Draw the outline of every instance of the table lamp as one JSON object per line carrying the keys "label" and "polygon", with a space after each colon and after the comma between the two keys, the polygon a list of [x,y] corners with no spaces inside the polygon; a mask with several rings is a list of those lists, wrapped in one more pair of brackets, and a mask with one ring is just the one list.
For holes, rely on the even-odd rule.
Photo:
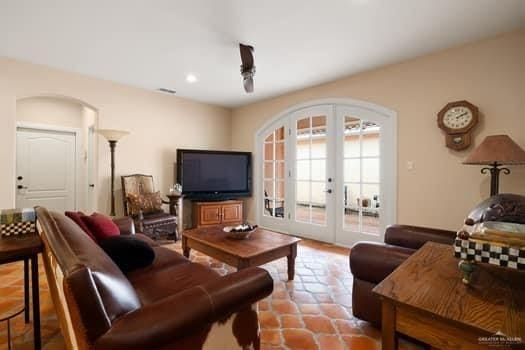
{"label": "table lamp", "polygon": [[525,164],[525,151],[507,135],[492,135],[485,138],[481,144],[479,144],[463,163],[471,165],[486,165],[490,166],[481,169],[482,175],[490,171],[491,177],[490,195],[492,196],[499,193],[499,174],[502,170],[504,174],[510,174],[510,169],[500,166],[505,165],[514,165]]}

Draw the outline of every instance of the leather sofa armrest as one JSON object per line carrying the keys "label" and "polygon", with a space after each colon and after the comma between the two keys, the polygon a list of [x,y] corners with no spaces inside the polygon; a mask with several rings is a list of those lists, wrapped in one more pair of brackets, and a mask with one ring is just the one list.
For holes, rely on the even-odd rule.
{"label": "leather sofa armrest", "polygon": [[114,217],[113,222],[119,227],[121,236],[122,235],[126,235],[135,234],[135,227],[133,219],[131,217],[125,216],[127,217],[115,218]]}
{"label": "leather sofa armrest", "polygon": [[424,227],[404,225],[392,225],[387,228],[385,234],[385,243],[392,245],[414,249],[418,249],[424,245],[428,241],[439,243],[452,245],[456,236],[456,232],[446,230]]}
{"label": "leather sofa armrest", "polygon": [[273,280],[266,270],[254,267],[237,272],[189,289],[142,307],[119,318],[106,333],[95,342],[95,349],[112,349],[121,350],[166,348],[171,344],[192,333],[201,330],[212,322],[223,320],[227,316],[241,310],[271,294],[273,290]]}
{"label": "leather sofa armrest", "polygon": [[352,247],[350,251],[350,267],[353,277],[376,284],[380,282],[392,272],[416,250],[413,249],[395,246],[386,244],[371,242],[359,242]]}

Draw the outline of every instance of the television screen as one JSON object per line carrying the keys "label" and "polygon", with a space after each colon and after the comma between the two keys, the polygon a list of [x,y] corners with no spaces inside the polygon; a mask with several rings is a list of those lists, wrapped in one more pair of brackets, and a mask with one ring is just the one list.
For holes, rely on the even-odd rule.
{"label": "television screen", "polygon": [[194,197],[217,196],[221,198],[232,197],[249,196],[251,191],[251,153],[244,152],[207,151],[191,150],[177,150],[177,177],[182,186],[183,193],[190,197]]}

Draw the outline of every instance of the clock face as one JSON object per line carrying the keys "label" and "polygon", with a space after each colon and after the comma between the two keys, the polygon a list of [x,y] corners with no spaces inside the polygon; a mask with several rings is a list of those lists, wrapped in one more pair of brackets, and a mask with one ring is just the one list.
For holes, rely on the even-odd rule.
{"label": "clock face", "polygon": [[463,106],[459,106],[451,108],[445,112],[443,119],[443,124],[447,127],[451,129],[461,129],[465,127],[470,124],[473,118],[473,114],[471,110]]}

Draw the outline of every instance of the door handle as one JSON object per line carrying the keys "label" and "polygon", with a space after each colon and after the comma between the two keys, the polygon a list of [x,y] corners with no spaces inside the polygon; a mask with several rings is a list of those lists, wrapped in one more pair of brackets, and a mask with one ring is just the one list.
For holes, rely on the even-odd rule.
{"label": "door handle", "polygon": [[332,192],[332,191],[333,190],[329,189],[325,191],[323,191],[329,194],[333,193]]}
{"label": "door handle", "polygon": [[91,188],[94,188],[95,186],[95,184],[89,184],[90,189]]}
{"label": "door handle", "polygon": [[28,187],[22,185],[18,185],[17,188],[18,189],[27,189]]}

